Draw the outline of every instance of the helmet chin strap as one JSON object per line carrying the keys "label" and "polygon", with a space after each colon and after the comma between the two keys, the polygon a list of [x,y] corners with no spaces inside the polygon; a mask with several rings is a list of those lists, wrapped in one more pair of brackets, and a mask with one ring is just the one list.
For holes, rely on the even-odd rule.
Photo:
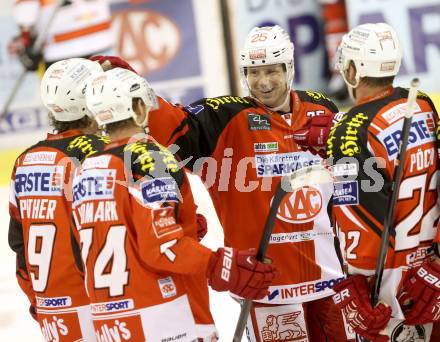
{"label": "helmet chin strap", "polygon": [[277,111],[278,111],[284,107],[290,100],[290,90],[289,88],[286,92],[286,96],[282,104],[278,106],[274,107],[272,107],[266,106],[271,110],[276,112]]}

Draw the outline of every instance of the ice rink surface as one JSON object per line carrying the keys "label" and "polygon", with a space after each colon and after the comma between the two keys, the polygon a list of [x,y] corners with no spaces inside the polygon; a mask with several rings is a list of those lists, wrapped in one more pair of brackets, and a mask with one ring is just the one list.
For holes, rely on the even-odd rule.
{"label": "ice rink surface", "polygon": [[[0,236],[0,342],[42,342],[43,338],[38,326],[28,313],[29,304],[26,296],[21,291],[15,279],[15,256],[9,248],[7,242],[9,218],[8,209],[9,187],[0,187]],[[211,291],[211,309],[218,330],[220,334],[220,342],[231,342],[239,312],[239,306],[230,298],[228,294]],[[213,208],[212,202],[198,177],[190,176],[194,194],[199,207],[198,211],[206,216],[208,221],[208,232],[202,242],[207,246],[213,249],[223,245],[223,234],[218,220]]]}

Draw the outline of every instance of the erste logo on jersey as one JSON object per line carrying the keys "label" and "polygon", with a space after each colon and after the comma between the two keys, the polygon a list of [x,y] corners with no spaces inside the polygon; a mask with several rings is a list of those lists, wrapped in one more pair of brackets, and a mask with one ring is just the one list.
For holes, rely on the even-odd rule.
{"label": "erste logo on jersey", "polygon": [[284,197],[279,207],[277,214],[277,218],[286,222],[295,223],[303,223],[312,221],[317,216],[321,210],[323,205],[323,199],[320,190],[311,186],[305,186]]}
{"label": "erste logo on jersey", "polygon": [[64,166],[22,166],[17,168],[15,178],[15,190],[17,197],[30,196],[61,196],[62,194],[64,179]]}
{"label": "erste logo on jersey", "polygon": [[265,155],[260,154],[255,156],[255,161],[257,173],[257,177],[272,177],[288,175],[301,168],[314,165],[317,165],[321,163],[321,159],[307,152],[295,152],[291,153],[284,153]]}
{"label": "erste logo on jersey", "polygon": [[[427,143],[434,142],[435,140],[435,124],[431,112],[424,112],[416,115],[412,120],[407,149],[409,149],[420,146]],[[385,147],[389,158],[389,160],[394,160],[397,156],[402,134],[402,121],[398,121],[393,124],[382,131],[377,136]]]}
{"label": "erste logo on jersey", "polygon": [[116,170],[112,169],[90,169],[88,170],[83,170],[79,176],[74,177],[73,186],[73,201],[75,206],[77,206],[84,201],[93,200],[111,199],[113,198],[115,183]]}
{"label": "erste logo on jersey", "polygon": [[151,179],[141,183],[141,190],[143,202],[145,204],[149,204],[157,202],[179,202],[179,191],[178,186],[174,178],[170,177],[164,177],[160,178]]}

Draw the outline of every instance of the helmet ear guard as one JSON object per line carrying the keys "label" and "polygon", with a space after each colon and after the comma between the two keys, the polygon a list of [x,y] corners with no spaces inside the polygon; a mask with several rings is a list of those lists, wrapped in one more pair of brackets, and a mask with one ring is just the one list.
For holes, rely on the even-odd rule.
{"label": "helmet ear guard", "polygon": [[247,80],[246,69],[249,67],[254,67],[278,64],[282,64],[285,66],[286,74],[287,89],[291,89],[294,73],[294,61],[293,59],[294,47],[287,32],[279,26],[275,25],[270,27],[254,27],[249,33],[245,41],[244,47],[240,52],[240,78],[242,87],[250,93],[249,86]]}
{"label": "helmet ear guard", "polygon": [[158,100],[153,90],[145,79],[130,70],[124,69],[118,67],[113,69],[99,74],[89,79],[86,91],[86,98],[87,106],[92,113],[99,126],[108,124],[133,118],[136,124],[143,127],[146,127],[146,119],[141,123],[137,121],[137,115],[132,107],[133,99],[140,98],[146,107],[147,112],[158,108]]}
{"label": "helmet ear guard", "polygon": [[47,69],[43,77],[40,87],[40,92],[43,104],[52,114],[55,120],[65,122],[76,121],[86,116],[93,117],[86,105],[85,92],[86,83],[89,77],[102,72],[101,66],[96,62],[80,58],[71,58],[54,63]]}

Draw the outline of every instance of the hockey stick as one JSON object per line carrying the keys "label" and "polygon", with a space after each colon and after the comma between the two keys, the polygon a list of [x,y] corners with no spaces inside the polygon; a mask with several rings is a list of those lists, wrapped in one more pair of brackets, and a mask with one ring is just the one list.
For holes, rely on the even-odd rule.
{"label": "hockey stick", "polygon": [[[295,191],[305,186],[313,184],[319,184],[327,182],[332,182],[332,177],[329,170],[321,165],[315,165],[303,168],[302,168],[289,175],[282,177],[280,182],[275,190],[273,198],[258,249],[256,259],[261,262],[264,262],[265,256],[269,243],[279,206],[285,195]],[[241,342],[242,337],[251,308],[252,304],[252,300],[244,300],[241,306],[241,310],[234,334],[233,342]]]}
{"label": "hockey stick", "polygon": [[[32,48],[32,53],[35,54],[42,52],[44,43],[46,40],[48,32],[57,13],[60,8],[65,4],[66,0],[63,0],[57,4],[46,25],[42,31],[38,35],[36,39]],[[11,92],[7,98],[3,107],[2,111],[0,115],[0,123],[5,118],[9,110],[10,106],[14,99],[21,85],[24,80],[28,70],[24,69],[16,80]]]}
{"label": "hockey stick", "polygon": [[385,261],[388,249],[390,230],[394,223],[394,212],[397,201],[403,170],[410,131],[412,117],[414,110],[417,97],[417,89],[419,86],[419,80],[415,77],[411,82],[411,86],[409,90],[407,102],[407,108],[403,122],[402,135],[398,153],[396,160],[397,166],[394,172],[392,184],[392,193],[388,200],[387,213],[384,220],[384,225],[381,237],[381,241],[375,271],[375,280],[371,296],[371,303],[373,307],[376,306],[379,300],[379,294],[385,265]]}

